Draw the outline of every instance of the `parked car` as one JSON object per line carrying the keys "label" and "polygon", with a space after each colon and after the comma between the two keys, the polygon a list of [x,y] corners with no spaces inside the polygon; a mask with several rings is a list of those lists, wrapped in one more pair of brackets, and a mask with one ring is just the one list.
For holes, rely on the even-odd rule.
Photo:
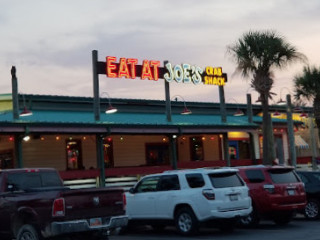
{"label": "parked car", "polygon": [[116,228],[126,226],[128,218],[125,214],[125,197],[123,189],[115,189],[99,188],[72,190],[64,187],[58,172],[54,169],[44,168],[39,169],[16,169],[0,170],[0,240],[9,239],[23,240],[28,239],[37,240],[51,237],[71,235],[77,239],[95,239],[106,238],[105,233]]}
{"label": "parked car", "polygon": [[283,225],[289,223],[296,212],[303,210],[306,204],[306,196],[304,188],[304,185],[296,173],[293,167],[285,166],[271,166],[257,165],[255,166],[247,166],[238,168],[241,176],[247,184],[252,201],[253,210],[249,217],[241,219],[241,223],[246,226],[257,226],[261,218],[272,219],[276,224]]}
{"label": "parked car", "polygon": [[299,170],[301,171],[297,171],[298,174],[305,185],[305,189],[307,198],[307,204],[302,213],[304,214],[306,218],[311,219],[317,219],[319,218],[320,198],[320,172],[318,171],[303,171]]}
{"label": "parked car", "polygon": [[230,169],[208,169],[176,170],[168,171],[158,174],[149,175],[144,177],[126,194],[127,204],[127,212],[129,219],[129,225],[136,224],[144,224],[153,226],[156,229],[161,229],[170,224],[175,225],[179,233],[183,235],[191,235],[198,232],[200,224],[208,224],[216,226],[225,231],[232,230],[236,224],[237,219],[249,215],[252,210],[251,203],[251,199],[248,194],[248,189],[245,183],[238,174],[238,170],[229,168]]}

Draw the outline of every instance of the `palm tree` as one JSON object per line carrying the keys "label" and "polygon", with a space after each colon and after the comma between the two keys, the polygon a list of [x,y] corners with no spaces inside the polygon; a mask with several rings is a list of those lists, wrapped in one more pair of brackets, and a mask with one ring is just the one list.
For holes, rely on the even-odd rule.
{"label": "palm tree", "polygon": [[318,69],[314,66],[310,67],[311,66],[306,66],[303,68],[303,72],[301,75],[297,75],[294,79],[294,87],[295,99],[297,100],[301,100],[305,99],[313,102],[313,106],[314,116],[317,128],[318,128],[318,134],[320,137],[320,81],[320,66]]}
{"label": "palm tree", "polygon": [[284,38],[280,36],[274,31],[249,31],[242,36],[235,44],[228,46],[228,52],[236,62],[237,66],[236,71],[246,78],[251,76],[250,86],[258,92],[261,101],[263,113],[263,164],[271,164],[275,157],[274,142],[271,118],[269,112],[269,101],[274,93],[270,92],[274,84],[273,71],[275,69],[280,69],[297,60],[306,60],[305,56],[297,51],[295,47],[286,42]]}

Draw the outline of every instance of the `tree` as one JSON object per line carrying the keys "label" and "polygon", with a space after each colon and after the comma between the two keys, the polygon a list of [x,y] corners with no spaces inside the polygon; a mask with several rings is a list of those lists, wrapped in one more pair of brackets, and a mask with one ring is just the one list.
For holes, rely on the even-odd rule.
{"label": "tree", "polygon": [[271,117],[269,113],[269,101],[274,93],[271,92],[274,82],[273,73],[274,69],[282,69],[289,64],[298,60],[305,60],[306,58],[303,54],[299,53],[296,48],[288,43],[283,37],[278,35],[275,31],[249,31],[239,38],[236,43],[227,47],[229,53],[235,61],[237,65],[236,71],[246,78],[250,77],[251,78],[250,86],[258,92],[261,101],[263,113],[263,122],[262,126],[263,134],[263,164],[267,164],[270,165],[275,158],[274,139],[273,134]]}
{"label": "tree", "polygon": [[317,128],[318,128],[318,134],[320,137],[320,81],[320,66],[318,69],[314,66],[306,66],[303,68],[303,72],[301,75],[297,75],[294,79],[294,96],[296,100],[303,100],[305,99],[313,102],[313,112]]}

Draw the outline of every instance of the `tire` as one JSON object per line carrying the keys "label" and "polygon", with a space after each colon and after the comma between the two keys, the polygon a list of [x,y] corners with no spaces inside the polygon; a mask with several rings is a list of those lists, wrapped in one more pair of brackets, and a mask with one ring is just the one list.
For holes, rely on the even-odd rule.
{"label": "tire", "polygon": [[175,215],[175,222],[176,228],[181,235],[189,236],[192,235],[196,234],[198,231],[199,226],[198,225],[198,221],[194,213],[191,208],[187,207],[182,207],[184,208],[179,209]]}
{"label": "tire", "polygon": [[240,220],[240,225],[244,227],[257,227],[259,225],[260,219],[256,209],[254,207],[252,211],[247,217],[242,217]]}
{"label": "tire", "polygon": [[152,224],[151,226],[154,231],[157,232],[162,232],[166,227],[166,225],[162,224]]}
{"label": "tire", "polygon": [[42,238],[39,233],[32,225],[26,224],[19,229],[16,240],[41,240]]}
{"label": "tire", "polygon": [[309,199],[305,208],[304,213],[304,214],[306,218],[311,220],[318,219],[319,217],[319,210],[320,206],[319,201],[318,201],[315,199]]}
{"label": "tire", "polygon": [[292,219],[293,217],[293,213],[289,212],[289,213],[276,214],[278,215],[274,216],[273,220],[277,225],[284,226],[288,224]]}
{"label": "tire", "polygon": [[235,219],[229,219],[231,220],[226,220],[221,222],[219,226],[220,231],[224,233],[229,233],[233,232],[236,226],[237,220]]}

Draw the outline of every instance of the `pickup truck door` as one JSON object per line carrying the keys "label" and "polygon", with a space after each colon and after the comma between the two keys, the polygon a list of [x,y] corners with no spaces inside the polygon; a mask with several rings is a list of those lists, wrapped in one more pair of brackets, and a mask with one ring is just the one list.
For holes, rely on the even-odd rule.
{"label": "pickup truck door", "polygon": [[148,177],[141,180],[132,192],[127,193],[127,213],[129,217],[129,219],[133,219],[152,218],[155,214],[155,202],[157,185],[160,178],[161,177],[155,176],[157,177]]}
{"label": "pickup truck door", "polygon": [[4,193],[0,193],[0,233],[3,232],[8,231],[9,227],[9,221],[6,220],[10,218],[9,217],[6,205],[6,196],[5,198]]}

